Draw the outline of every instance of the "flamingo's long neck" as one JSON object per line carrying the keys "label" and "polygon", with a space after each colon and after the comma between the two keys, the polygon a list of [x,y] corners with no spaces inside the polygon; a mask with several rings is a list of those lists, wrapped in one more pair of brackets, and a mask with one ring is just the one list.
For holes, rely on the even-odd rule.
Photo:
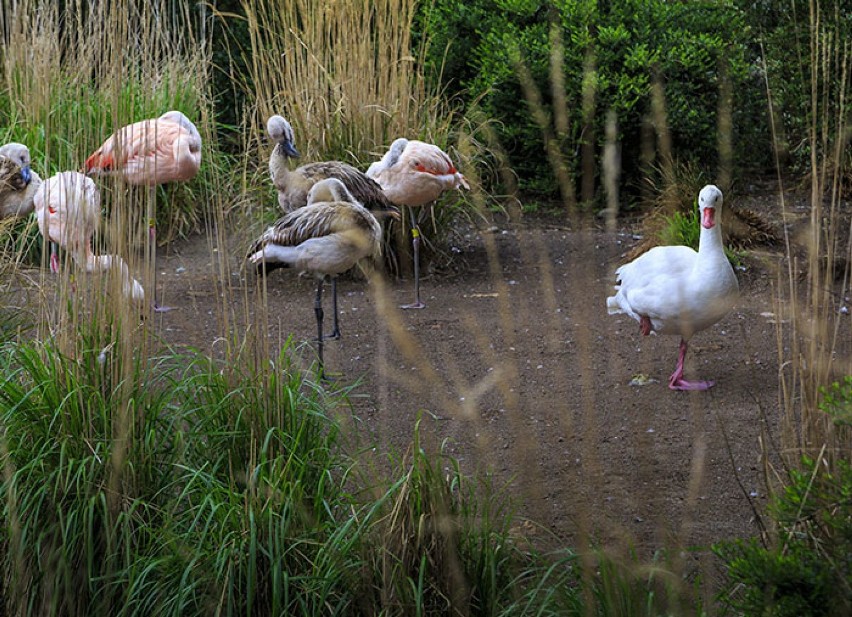
{"label": "flamingo's long neck", "polygon": [[84,265],[87,272],[105,272],[114,268],[118,269],[121,277],[122,291],[125,297],[129,297],[135,300],[140,301],[144,300],[144,291],[141,285],[138,281],[131,277],[129,268],[123,259],[116,255],[94,255],[90,247],[87,248]]}

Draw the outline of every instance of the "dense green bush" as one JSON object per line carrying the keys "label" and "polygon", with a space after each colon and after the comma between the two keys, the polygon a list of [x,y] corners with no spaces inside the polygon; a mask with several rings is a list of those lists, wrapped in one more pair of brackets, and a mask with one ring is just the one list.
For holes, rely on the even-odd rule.
{"label": "dense green bush", "polygon": [[781,528],[775,545],[767,547],[756,540],[739,540],[719,545],[714,549],[727,565],[728,583],[720,598],[723,604],[735,610],[736,614],[792,617],[848,615],[852,607],[852,468],[846,461],[839,462],[836,472],[829,472],[809,459],[803,459],[803,470],[791,472],[789,485],[774,500],[768,511]]}
{"label": "dense green bush", "polygon": [[[617,114],[626,180],[636,179],[643,125],[651,111],[651,81],[658,74],[664,89],[675,158],[701,162],[703,168],[715,168],[717,157],[717,114],[720,78],[730,79],[741,97],[745,85],[751,84],[747,43],[751,31],[743,13],[730,2],[701,2],[679,3],[635,0],[619,3],[602,3],[585,0],[564,0],[547,5],[523,0],[502,0],[497,10],[452,0],[437,0],[423,16],[424,28],[431,36],[433,66],[440,66],[446,50],[445,82],[467,89],[468,100],[480,100],[485,110],[501,123],[501,137],[521,180],[521,189],[552,192],[556,185],[545,155],[540,131],[527,107],[512,57],[515,50],[540,89],[548,115],[556,116],[552,105],[551,24],[559,25],[564,56],[564,79],[569,127],[559,144],[574,173],[579,174],[579,148],[585,139],[598,146],[603,138],[603,122],[606,110],[613,109]],[[583,90],[594,93],[594,107],[583,110]]]}

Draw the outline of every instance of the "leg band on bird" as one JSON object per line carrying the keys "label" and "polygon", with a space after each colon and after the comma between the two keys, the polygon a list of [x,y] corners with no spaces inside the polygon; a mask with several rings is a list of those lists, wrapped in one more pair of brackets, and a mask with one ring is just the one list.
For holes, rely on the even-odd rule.
{"label": "leg band on bird", "polygon": [[402,306],[403,309],[422,309],[426,305],[421,301],[420,296],[419,284],[420,278],[420,270],[419,255],[421,240],[421,233],[419,227],[419,222],[415,217],[413,209],[409,208],[411,212],[412,227],[411,231],[412,235],[412,240],[414,275],[415,297],[414,303]]}

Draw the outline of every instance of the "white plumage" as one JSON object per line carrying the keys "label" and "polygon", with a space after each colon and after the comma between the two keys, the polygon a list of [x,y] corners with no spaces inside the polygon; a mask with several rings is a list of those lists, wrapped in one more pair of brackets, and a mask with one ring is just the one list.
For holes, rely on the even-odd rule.
{"label": "white plumage", "polygon": [[[123,295],[139,302],[144,301],[144,291],[140,283],[131,277],[128,266],[121,257],[113,255],[94,255],[92,248],[92,238],[99,225],[101,215],[100,208],[100,195],[92,179],[78,172],[66,171],[48,178],[39,188],[33,198],[39,230],[47,241],[56,243],[70,253],[76,264],[88,272],[94,272],[118,269],[121,277]],[[58,270],[55,254],[51,254],[51,269]]]}
{"label": "white plumage", "polygon": [[616,294],[606,299],[609,314],[624,313],[639,321],[641,333],[677,334],[681,336],[680,352],[677,366],[669,381],[669,388],[684,390],[703,390],[713,385],[712,381],[689,382],[683,379],[683,364],[689,340],[692,335],[713,325],[729,311],[738,296],[738,283],[730,263],[724,253],[719,220],[723,201],[722,191],[712,185],[707,185],[699,193],[699,205],[701,232],[698,252],[684,246],[665,246],[652,249],[635,260],[618,268]]}

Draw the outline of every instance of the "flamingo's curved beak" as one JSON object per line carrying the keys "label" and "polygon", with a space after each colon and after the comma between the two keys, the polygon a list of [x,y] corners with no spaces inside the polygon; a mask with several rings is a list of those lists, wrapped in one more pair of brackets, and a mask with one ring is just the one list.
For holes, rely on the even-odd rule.
{"label": "flamingo's curved beak", "polygon": [[295,158],[299,158],[300,154],[293,144],[288,140],[285,139],[279,142],[278,146],[285,155],[289,157]]}

